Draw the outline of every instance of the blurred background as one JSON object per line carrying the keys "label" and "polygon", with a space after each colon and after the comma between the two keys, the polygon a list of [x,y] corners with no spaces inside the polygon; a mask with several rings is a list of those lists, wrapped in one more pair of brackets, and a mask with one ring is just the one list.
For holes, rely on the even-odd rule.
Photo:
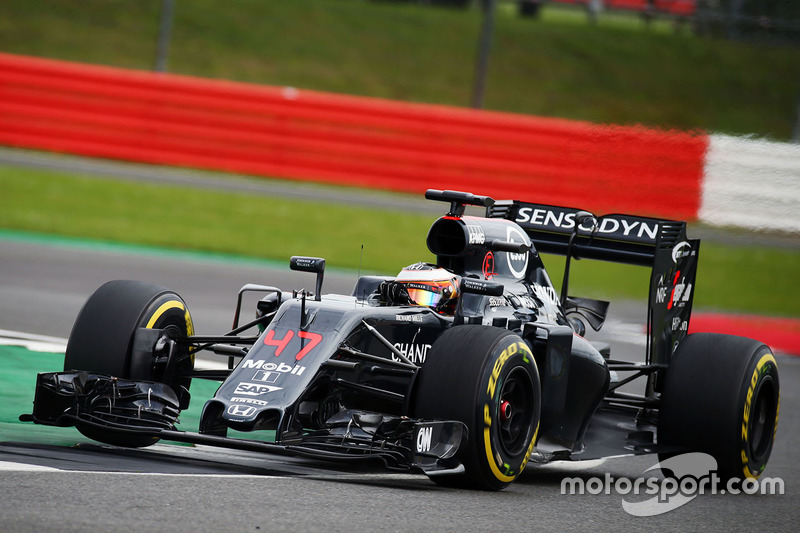
{"label": "blurred background", "polygon": [[299,0],[288,2],[241,0],[232,3],[219,0],[4,0],[0,5],[0,51],[138,69],[162,69],[172,73],[428,103],[469,106],[472,102],[484,12],[491,6],[494,12],[483,108],[612,124],[629,124],[763,136],[778,140],[792,139],[800,99],[800,3],[790,0]]}

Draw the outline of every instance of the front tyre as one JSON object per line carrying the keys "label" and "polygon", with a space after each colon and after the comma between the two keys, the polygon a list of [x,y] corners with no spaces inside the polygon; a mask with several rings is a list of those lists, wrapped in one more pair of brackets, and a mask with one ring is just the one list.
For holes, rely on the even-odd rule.
{"label": "front tyre", "polygon": [[[64,366],[65,371],[83,371],[138,381],[150,381],[163,383],[170,387],[177,397],[188,399],[189,377],[181,377],[193,368],[193,357],[185,347],[179,348],[174,355],[175,378],[165,379],[166,361],[155,354],[134,349],[134,335],[139,328],[159,329],[177,337],[193,335],[193,325],[190,313],[183,299],[175,293],[160,286],[138,281],[116,280],[105,283],[91,295],[78,314],[67,344]],[[157,437],[137,436],[78,423],[77,428],[87,437],[109,444],[132,447],[146,446],[158,442]]]}
{"label": "front tyre", "polygon": [[459,450],[457,456],[464,468],[464,473],[430,476],[435,482],[442,485],[492,490],[500,490],[515,480],[525,467],[533,450],[538,432],[540,412],[540,381],[535,361],[528,345],[518,336],[507,330],[487,326],[466,325],[453,327],[443,333],[433,346],[415,384],[413,416],[425,419],[445,419],[462,421],[468,428],[468,440]]}
{"label": "front tyre", "polygon": [[[780,397],[779,375],[775,359],[768,346],[752,339],[737,336],[706,333],[697,333],[688,336],[682,341],[672,358],[667,374],[660,408],[658,437],[660,445],[710,454],[717,462],[718,474],[722,480],[758,478],[764,470],[771,453],[778,421]],[[674,454],[662,453],[661,459]]]}

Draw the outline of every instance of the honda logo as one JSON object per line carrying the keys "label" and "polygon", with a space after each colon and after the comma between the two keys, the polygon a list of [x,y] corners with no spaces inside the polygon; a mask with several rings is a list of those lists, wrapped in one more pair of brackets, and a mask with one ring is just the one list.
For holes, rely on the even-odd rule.
{"label": "honda logo", "polygon": [[256,407],[241,405],[232,405],[228,408],[227,413],[232,416],[241,417],[245,418],[250,417],[257,411]]}

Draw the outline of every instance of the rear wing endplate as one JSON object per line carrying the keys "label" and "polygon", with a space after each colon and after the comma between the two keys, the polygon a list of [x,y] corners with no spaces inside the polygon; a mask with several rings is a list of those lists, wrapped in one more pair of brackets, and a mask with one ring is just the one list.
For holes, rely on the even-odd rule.
{"label": "rear wing endplate", "polygon": [[[685,222],[621,214],[608,214],[584,221],[578,229],[572,245],[572,257],[603,260],[652,268],[648,298],[648,362],[655,364],[668,364],[672,353],[687,332],[691,311],[700,241],[687,239]],[[566,255],[580,210],[572,208],[505,200],[486,207],[487,218],[504,218],[515,222],[528,234],[537,250],[546,253]],[[655,383],[655,390],[660,389],[660,383]]]}

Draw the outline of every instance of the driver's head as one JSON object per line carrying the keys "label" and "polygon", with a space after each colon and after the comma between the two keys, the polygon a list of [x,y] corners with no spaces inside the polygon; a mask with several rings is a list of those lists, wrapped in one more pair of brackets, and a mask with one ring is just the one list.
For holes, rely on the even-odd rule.
{"label": "driver's head", "polygon": [[396,281],[404,286],[412,303],[417,305],[429,307],[443,314],[454,314],[459,295],[459,278],[454,274],[447,270],[428,263],[417,263],[404,268],[397,277]]}

